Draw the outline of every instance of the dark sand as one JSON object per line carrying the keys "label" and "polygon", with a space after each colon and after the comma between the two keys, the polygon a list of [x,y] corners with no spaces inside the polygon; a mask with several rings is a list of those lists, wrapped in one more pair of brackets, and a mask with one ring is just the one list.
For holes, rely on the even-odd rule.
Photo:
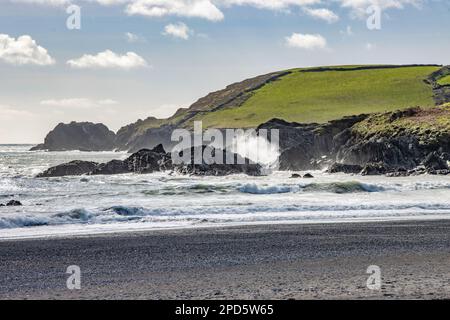
{"label": "dark sand", "polygon": [[[5,241],[0,242],[0,299],[88,299],[318,299],[349,299],[394,299],[398,298],[427,299],[450,298],[450,220],[440,221],[303,225],[279,225],[171,231],[159,231],[68,239]],[[71,291],[66,288],[66,268],[70,265],[80,265],[82,273],[82,289]],[[366,286],[367,277],[366,270],[369,265],[378,265],[382,272],[382,286],[380,291],[369,290]]]}

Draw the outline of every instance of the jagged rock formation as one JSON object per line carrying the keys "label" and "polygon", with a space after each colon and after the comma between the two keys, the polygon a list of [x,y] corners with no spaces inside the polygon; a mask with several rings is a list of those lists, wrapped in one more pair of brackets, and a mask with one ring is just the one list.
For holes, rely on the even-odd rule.
{"label": "jagged rock formation", "polygon": [[88,122],[72,122],[68,124],[60,123],[46,136],[44,143],[36,146],[31,149],[31,151],[39,150],[60,151],[74,150],[87,151],[105,151],[114,150],[116,137],[115,133],[111,131],[103,124],[96,124]]}
{"label": "jagged rock formation", "polygon": [[431,173],[445,174],[449,173],[449,168],[447,163],[450,159],[450,104],[428,109],[415,108],[379,114],[354,116],[330,122],[326,124],[307,124],[289,123],[276,119],[270,121],[260,126],[259,129],[280,129],[281,152],[280,165],[281,170],[305,170],[329,168],[329,172],[341,172],[354,173],[359,172],[366,175],[383,174],[395,172],[404,174]]}
{"label": "jagged rock formation", "polygon": [[98,163],[94,162],[75,160],[68,163],[63,164],[50,168],[42,173],[37,175],[38,178],[43,177],[55,177],[64,176],[79,175],[86,174],[94,170],[98,165]]}
{"label": "jagged rock formation", "polygon": [[[142,174],[169,170],[175,172],[182,174],[213,176],[220,176],[232,174],[236,174],[261,175],[262,166],[252,163],[249,159],[243,158],[236,154],[230,153],[226,151],[222,151],[222,164],[217,163],[207,164],[203,158],[201,163],[195,164],[194,160],[195,148],[180,151],[180,156],[189,151],[191,155],[186,163],[180,163],[172,161],[171,153],[167,153],[161,144],[151,150],[147,149],[143,149],[133,154],[128,158],[123,161],[119,160],[113,160],[109,162],[100,164],[95,162],[75,161],[53,167],[36,176],[40,178],[47,177],[70,176],[87,174],[88,175],[104,175],[130,173],[135,173]],[[207,151],[214,157],[219,150],[213,150],[209,151],[206,146],[201,146],[202,154]],[[226,159],[231,156],[235,160],[234,164],[226,164]]]}

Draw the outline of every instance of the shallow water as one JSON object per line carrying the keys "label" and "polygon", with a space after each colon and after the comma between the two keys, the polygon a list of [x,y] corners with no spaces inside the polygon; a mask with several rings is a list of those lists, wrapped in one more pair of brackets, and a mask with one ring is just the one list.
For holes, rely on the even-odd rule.
{"label": "shallow water", "polygon": [[360,221],[382,221],[398,219],[437,219],[450,217],[450,177],[425,175],[417,177],[387,178],[383,176],[368,177],[313,172],[314,179],[290,179],[291,172],[276,172],[264,177],[232,176],[222,177],[193,177],[160,173],[140,175],[134,174],[35,179],[35,175],[51,166],[77,159],[104,162],[114,159],[123,159],[127,157],[127,153],[103,152],[29,152],[30,145],[0,145],[0,204],[15,198],[23,203],[23,207],[0,207],[0,238],[13,238],[84,234],[150,229],[179,228],[269,223],[302,223]]}

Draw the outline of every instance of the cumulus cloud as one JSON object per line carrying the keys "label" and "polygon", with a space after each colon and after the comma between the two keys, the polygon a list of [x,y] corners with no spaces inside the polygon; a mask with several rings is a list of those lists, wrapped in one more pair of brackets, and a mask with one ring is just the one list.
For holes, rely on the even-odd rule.
{"label": "cumulus cloud", "polygon": [[165,35],[172,36],[178,38],[184,39],[185,40],[189,39],[190,35],[191,33],[192,35],[192,31],[186,24],[182,23],[178,23],[176,24],[172,24],[166,25],[163,34]]}
{"label": "cumulus cloud", "polygon": [[324,20],[328,22],[329,23],[334,23],[338,21],[339,20],[339,16],[332,11],[328,9],[324,8],[313,9],[309,8],[305,8],[304,11],[305,13],[314,18]]}
{"label": "cumulus cloud", "polygon": [[181,17],[200,18],[206,19],[212,21],[218,21],[223,20],[224,16],[217,6],[210,1],[212,0],[134,0],[128,4],[126,8],[126,13],[130,15],[139,15],[151,17],[160,17],[172,15]]}
{"label": "cumulus cloud", "polygon": [[287,47],[306,49],[310,50],[317,49],[322,49],[326,48],[327,44],[326,39],[322,36],[318,34],[307,34],[293,33],[292,35],[285,38]]}
{"label": "cumulus cloud", "polygon": [[0,60],[13,65],[25,65],[27,64],[44,66],[54,64],[55,60],[49,55],[46,49],[40,46],[28,35],[21,36],[16,39],[6,34],[0,34]]}
{"label": "cumulus cloud", "polygon": [[80,69],[91,68],[95,69],[98,68],[112,68],[129,70],[134,68],[145,67],[149,64],[140,56],[133,52],[128,52],[124,55],[120,55],[115,53],[110,50],[106,50],[95,55],[86,54],[79,58],[67,61],[67,64],[72,67]]}
{"label": "cumulus cloud", "polygon": [[114,105],[118,103],[117,101],[111,99],[95,100],[90,99],[86,98],[67,98],[65,99],[54,99],[44,100],[40,102],[41,105],[46,106],[56,107],[75,108],[98,108],[98,107]]}

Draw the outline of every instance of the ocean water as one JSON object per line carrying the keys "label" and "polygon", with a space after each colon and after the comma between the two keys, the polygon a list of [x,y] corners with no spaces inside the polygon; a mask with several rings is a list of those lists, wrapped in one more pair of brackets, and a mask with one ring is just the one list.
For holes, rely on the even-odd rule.
{"label": "ocean water", "polygon": [[189,228],[254,224],[294,223],[334,223],[354,221],[378,221],[422,219],[450,219],[450,177],[425,175],[414,177],[388,178],[381,176],[362,177],[357,175],[329,174],[322,172],[311,172],[315,178],[309,179],[290,179],[291,172],[274,172],[268,176],[254,177],[239,175],[220,177],[194,177],[161,173],[140,175],[132,174],[105,176],[86,176],[36,179],[35,175],[51,166],[77,159],[104,162],[114,159],[123,159],[127,157],[127,153],[107,152],[28,152],[29,145],[0,145],[0,204],[13,199],[22,201],[23,207],[0,207],[0,239],[80,235],[154,229]]}

